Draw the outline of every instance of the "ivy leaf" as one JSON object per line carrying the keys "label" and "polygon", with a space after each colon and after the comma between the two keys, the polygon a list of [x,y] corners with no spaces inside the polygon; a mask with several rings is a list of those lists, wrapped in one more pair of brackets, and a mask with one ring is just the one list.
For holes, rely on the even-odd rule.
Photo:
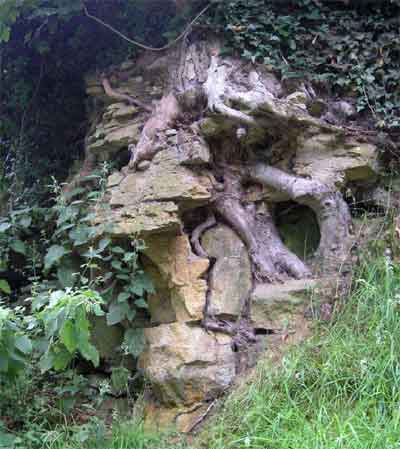
{"label": "ivy leaf", "polygon": [[69,234],[70,239],[74,241],[74,246],[79,246],[85,244],[89,242],[90,235],[91,233],[91,229],[89,226],[83,225],[79,225],[73,229]]}
{"label": "ivy leaf", "polygon": [[155,292],[154,286],[150,278],[147,274],[143,272],[137,275],[134,281],[130,287],[130,289],[135,295],[139,296],[143,296],[145,292],[152,294],[156,293]]}
{"label": "ivy leaf", "polygon": [[10,246],[11,248],[14,252],[19,254],[26,255],[27,251],[27,247],[25,243],[23,241],[19,240],[16,240],[12,242]]}
{"label": "ivy leaf", "polygon": [[62,265],[57,271],[57,277],[59,281],[63,288],[68,288],[73,287],[75,283],[75,279],[74,275],[75,271],[73,268]]}
{"label": "ivy leaf", "polygon": [[125,319],[129,310],[129,306],[126,302],[121,304],[112,304],[109,309],[109,311],[106,316],[107,324],[110,326],[114,325],[119,323]]}
{"label": "ivy leaf", "polygon": [[146,342],[143,329],[129,329],[125,332],[124,339],[124,344],[128,349],[129,352],[135,357],[137,357],[143,352]]}
{"label": "ivy leaf", "polygon": [[139,299],[135,301],[135,305],[139,308],[148,309],[148,305],[146,301],[142,298]]}
{"label": "ivy leaf", "polygon": [[9,283],[4,279],[0,279],[0,291],[8,295],[11,294],[11,289]]}
{"label": "ivy leaf", "polygon": [[25,216],[20,219],[18,223],[19,225],[26,229],[29,228],[32,223],[32,218],[29,216]]}
{"label": "ivy leaf", "polygon": [[117,302],[119,303],[127,301],[131,296],[131,294],[126,292],[123,292],[119,294],[117,298]]}
{"label": "ivy leaf", "polygon": [[49,270],[56,263],[66,254],[69,252],[62,246],[60,245],[54,245],[52,246],[51,246],[46,255],[44,260],[45,264],[45,270]]}
{"label": "ivy leaf", "polygon": [[107,238],[103,238],[99,243],[98,250],[99,253],[103,252],[111,242],[111,239]]}

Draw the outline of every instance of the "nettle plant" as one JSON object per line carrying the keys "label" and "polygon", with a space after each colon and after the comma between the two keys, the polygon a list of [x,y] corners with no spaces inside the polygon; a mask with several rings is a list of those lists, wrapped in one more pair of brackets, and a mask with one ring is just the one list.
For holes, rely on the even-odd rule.
{"label": "nettle plant", "polygon": [[[111,234],[109,224],[96,224],[94,219],[99,209],[105,207],[103,200],[109,167],[105,164],[101,170],[86,179],[87,187],[81,186],[71,191],[64,190],[55,181],[51,187],[55,197],[55,203],[52,208],[41,210],[41,217],[45,223],[41,228],[41,233],[35,233],[35,221],[30,215],[32,208],[17,214],[18,220],[12,221],[9,217],[0,222],[0,238],[3,244],[1,256],[6,268],[14,268],[10,261],[15,253],[23,258],[22,272],[29,276],[32,287],[32,295],[27,300],[28,306],[18,328],[33,339],[42,372],[51,369],[66,370],[78,355],[89,361],[96,367],[99,363],[99,354],[91,342],[91,316],[106,316],[107,324],[111,326],[123,323],[126,330],[121,352],[137,357],[144,348],[143,331],[128,326],[134,321],[139,310],[145,311],[147,307],[146,295],[154,292],[153,283],[140,266],[140,254],[145,247],[144,242],[134,237],[128,241],[114,241]],[[0,295],[10,303],[11,288],[6,279],[2,279],[0,269]],[[5,353],[0,353],[0,359],[6,359]],[[9,340],[4,340],[2,344],[7,346]],[[3,310],[12,313],[10,307]]]}
{"label": "nettle plant", "polygon": [[318,2],[311,0],[292,1],[256,0],[231,0],[218,7],[216,13],[209,20],[209,24],[226,38],[226,52],[238,52],[246,59],[263,64],[275,71],[284,79],[308,80],[322,86],[331,86],[334,94],[347,95],[355,97],[358,111],[366,111],[372,114],[377,126],[383,128],[400,128],[400,91],[398,87],[398,73],[400,69],[400,41],[398,37],[400,22],[400,11],[399,2],[350,2],[350,7],[340,3]]}

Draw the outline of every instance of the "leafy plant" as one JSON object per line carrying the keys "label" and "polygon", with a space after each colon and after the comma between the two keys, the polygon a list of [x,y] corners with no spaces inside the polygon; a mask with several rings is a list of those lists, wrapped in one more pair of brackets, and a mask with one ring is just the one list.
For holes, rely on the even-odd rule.
{"label": "leafy plant", "polygon": [[[46,347],[40,361],[40,366],[43,372],[53,368],[58,371],[64,370],[68,367],[75,356],[79,354],[85,359],[93,363],[94,367],[99,365],[99,354],[97,350],[90,342],[90,315],[100,316],[105,315],[101,307],[103,302],[101,297],[97,292],[90,290],[78,290],[68,289],[65,291],[56,291],[50,294],[49,302],[38,314],[38,321],[43,324],[45,333]],[[34,300],[32,305],[35,307]]]}
{"label": "leafy plant", "polygon": [[15,377],[19,372],[25,368],[32,350],[32,342],[24,330],[20,319],[16,313],[0,304],[0,374],[5,375],[8,377]]}

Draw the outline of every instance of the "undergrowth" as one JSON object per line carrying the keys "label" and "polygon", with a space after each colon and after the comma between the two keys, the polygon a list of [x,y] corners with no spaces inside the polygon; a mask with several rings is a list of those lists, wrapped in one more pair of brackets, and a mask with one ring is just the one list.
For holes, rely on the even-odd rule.
{"label": "undergrowth", "polygon": [[287,353],[279,367],[273,368],[268,361],[261,361],[256,370],[245,384],[230,396],[222,407],[217,410],[207,426],[190,444],[176,437],[146,434],[140,420],[114,427],[112,434],[105,434],[96,442],[94,429],[87,446],[77,440],[78,433],[67,426],[51,433],[53,440],[44,440],[41,446],[14,446],[18,449],[73,449],[89,447],[93,449],[150,449],[167,448],[242,449],[334,449],[382,449],[399,448],[400,441],[400,265],[383,256],[372,260],[365,260],[354,278],[354,291],[330,324],[317,323],[317,335],[305,344]]}

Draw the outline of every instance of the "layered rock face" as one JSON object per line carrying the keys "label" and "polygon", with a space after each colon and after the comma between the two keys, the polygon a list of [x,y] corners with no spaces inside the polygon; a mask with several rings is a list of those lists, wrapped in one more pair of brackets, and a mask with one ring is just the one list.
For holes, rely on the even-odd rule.
{"label": "layered rock face", "polygon": [[[87,92],[101,108],[88,139],[88,154],[100,161],[120,158],[130,164],[110,175],[106,197],[111,209],[96,218],[97,222],[110,224],[115,238],[142,237],[146,244],[142,260],[144,268],[152,277],[157,292],[148,298],[151,321],[145,331],[147,346],[137,362],[153,389],[147,408],[148,420],[162,425],[174,423],[183,431],[191,430],[215,399],[229,389],[238,374],[253,364],[259,351],[272,337],[284,341],[288,335],[304,335],[306,308],[318,306],[310,299],[313,289],[335,285],[340,269],[345,266],[352,242],[350,212],[341,194],[353,183],[371,183],[379,174],[377,147],[358,139],[338,121],[334,125],[315,113],[316,96],[300,85],[287,91],[272,74],[238,60],[219,57],[219,45],[214,42],[192,43],[161,56],[146,55],[134,64],[129,62],[116,69],[108,80],[115,92],[137,98],[155,112],[151,113],[106,95],[100,80],[94,77],[87,80]],[[285,210],[303,207],[314,214],[319,236],[312,236],[319,244],[310,258],[306,241],[298,241],[306,257],[287,245],[276,219],[285,220]]]}

